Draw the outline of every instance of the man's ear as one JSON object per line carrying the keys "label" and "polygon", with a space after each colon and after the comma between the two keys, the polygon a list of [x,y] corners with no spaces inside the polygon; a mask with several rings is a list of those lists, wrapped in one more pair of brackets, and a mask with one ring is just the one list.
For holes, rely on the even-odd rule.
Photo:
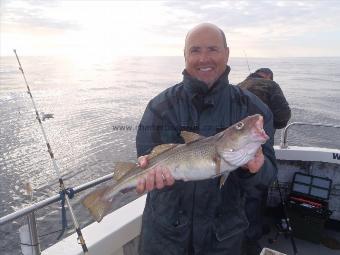
{"label": "man's ear", "polygon": [[226,59],[226,65],[228,63],[229,57],[229,51],[230,53],[229,48],[230,47],[226,47],[225,49]]}

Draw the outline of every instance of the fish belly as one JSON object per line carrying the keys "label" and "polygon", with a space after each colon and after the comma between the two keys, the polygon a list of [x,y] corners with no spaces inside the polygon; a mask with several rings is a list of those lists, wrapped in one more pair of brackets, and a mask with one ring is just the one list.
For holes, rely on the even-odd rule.
{"label": "fish belly", "polygon": [[191,181],[207,179],[216,176],[216,163],[212,161],[197,160],[195,161],[188,161],[187,163],[181,164],[173,164],[170,166],[170,170],[172,175],[176,180]]}

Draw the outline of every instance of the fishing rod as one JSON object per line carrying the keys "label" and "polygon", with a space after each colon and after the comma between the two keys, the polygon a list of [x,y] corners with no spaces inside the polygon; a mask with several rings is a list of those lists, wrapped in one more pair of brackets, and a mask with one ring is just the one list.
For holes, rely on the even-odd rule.
{"label": "fishing rod", "polygon": [[57,164],[49,142],[43,126],[42,121],[40,117],[29,86],[24,72],[20,61],[15,49],[13,49],[14,52],[18,63],[19,65],[19,69],[21,72],[23,76],[27,89],[27,91],[30,96],[33,106],[35,110],[36,117],[39,123],[48,151],[49,154],[53,164],[54,169],[58,177],[60,188],[61,194],[64,194],[65,200],[70,212],[71,216],[75,228],[76,234],[77,232],[79,242],[83,250],[84,254],[89,254],[88,250],[79,225],[71,205],[69,199],[67,195],[69,192],[65,187],[64,182],[61,176],[58,165]]}
{"label": "fishing rod", "polygon": [[246,54],[245,50],[243,50],[246,60],[248,69],[249,71],[250,74],[251,72],[249,64],[248,59],[248,58]]}
{"label": "fishing rod", "polygon": [[[295,240],[293,236],[293,230],[291,225],[290,222],[287,211],[286,204],[281,191],[281,187],[279,183],[278,179],[276,179],[277,188],[278,188],[281,206],[282,207],[284,226],[282,226],[282,221],[281,224],[280,222],[283,233],[287,234],[289,236],[293,250],[293,254],[295,255],[298,254],[298,250],[296,245]],[[272,243],[276,242],[280,233],[280,230],[278,230],[278,231],[275,238],[272,238],[268,240],[271,244]]]}

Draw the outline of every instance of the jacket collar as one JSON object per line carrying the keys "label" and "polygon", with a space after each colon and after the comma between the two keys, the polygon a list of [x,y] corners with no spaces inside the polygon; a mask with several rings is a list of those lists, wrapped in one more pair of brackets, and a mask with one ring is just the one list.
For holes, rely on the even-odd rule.
{"label": "jacket collar", "polygon": [[183,76],[183,81],[185,90],[191,94],[193,96],[199,95],[201,96],[205,96],[209,94],[213,94],[220,90],[224,85],[225,87],[228,83],[229,85],[228,76],[230,71],[230,67],[226,65],[226,69],[224,72],[213,85],[210,89],[205,82],[203,82],[188,74],[189,73],[185,70],[182,72]]}

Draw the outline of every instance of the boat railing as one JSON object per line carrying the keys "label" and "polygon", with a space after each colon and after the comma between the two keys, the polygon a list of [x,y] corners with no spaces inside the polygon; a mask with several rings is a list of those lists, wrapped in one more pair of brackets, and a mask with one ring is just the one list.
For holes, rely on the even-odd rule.
{"label": "boat railing", "polygon": [[[19,210],[7,215],[0,218],[0,225],[2,225],[29,214],[30,213],[47,206],[51,204],[61,200],[62,198],[59,193],[46,199],[35,203],[34,204]],[[112,179],[113,175],[114,174],[109,174],[91,181],[73,188],[74,194],[76,194],[83,191],[102,183]]]}
{"label": "boat railing", "polygon": [[[46,199],[35,203],[31,205],[9,214],[4,216],[0,218],[0,226],[13,221],[14,220],[22,217],[27,216],[28,228],[30,243],[29,245],[34,249],[32,254],[37,255],[41,254],[39,240],[36,223],[35,215],[35,211],[36,211],[58,201],[62,200],[61,194],[57,194]],[[76,194],[83,191],[102,183],[111,180],[114,174],[112,173],[78,186],[72,189],[73,193]]]}
{"label": "boat railing", "polygon": [[286,148],[288,147],[288,143],[287,139],[288,135],[288,130],[293,126],[299,126],[303,125],[312,126],[323,127],[340,128],[340,126],[336,125],[328,124],[316,123],[298,122],[293,122],[291,123],[285,127],[281,133],[281,140],[280,147],[282,148]]}

